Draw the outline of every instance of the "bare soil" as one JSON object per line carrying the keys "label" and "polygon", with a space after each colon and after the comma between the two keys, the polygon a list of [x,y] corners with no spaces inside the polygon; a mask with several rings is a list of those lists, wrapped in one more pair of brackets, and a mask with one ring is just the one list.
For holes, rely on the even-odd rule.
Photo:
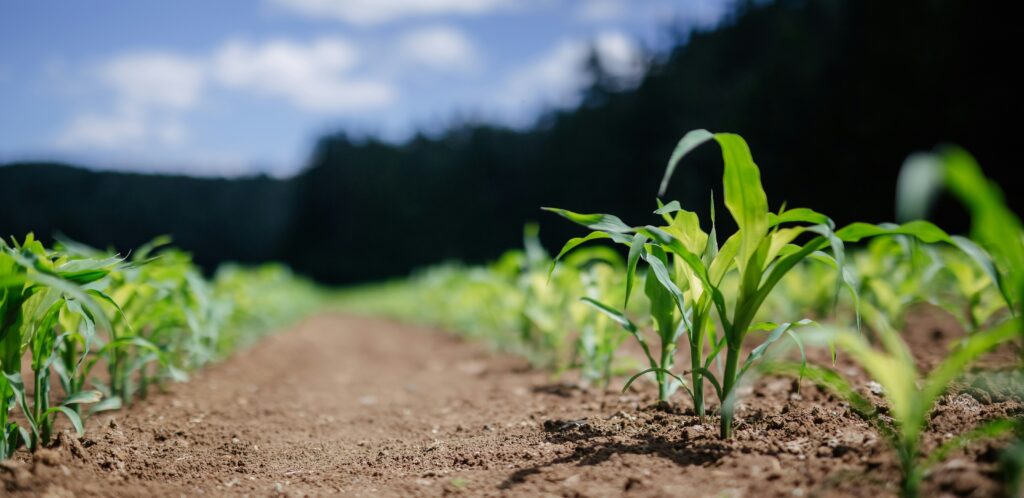
{"label": "bare soil", "polygon": [[[63,433],[56,447],[0,464],[0,495],[16,497],[233,496],[761,496],[891,496],[897,493],[898,473],[893,455],[875,431],[838,399],[806,382],[767,377],[748,387],[739,405],[735,440],[719,441],[714,416],[701,423],[680,394],[671,405],[657,405],[654,386],[640,382],[631,392],[584,390],[561,382],[515,358],[495,354],[441,332],[378,320],[327,314],[310,319],[131,408],[90,418],[82,441]],[[943,399],[930,422],[926,450],[981,420],[1024,413],[1015,389],[996,389],[982,381],[969,380]],[[999,496],[1003,485],[997,458],[1005,442],[981,442],[955,453],[926,480],[925,496]],[[962,332],[948,317],[926,312],[909,321],[907,333],[925,365],[931,365]],[[868,393],[867,380],[850,365],[839,364]]]}

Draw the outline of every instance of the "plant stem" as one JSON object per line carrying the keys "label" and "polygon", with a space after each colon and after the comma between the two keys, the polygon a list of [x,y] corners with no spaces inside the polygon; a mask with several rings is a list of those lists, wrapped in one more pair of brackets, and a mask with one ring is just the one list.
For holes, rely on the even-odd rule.
{"label": "plant stem", "polygon": [[733,392],[736,388],[736,378],[739,359],[741,351],[739,347],[733,347],[731,343],[727,346],[727,357],[723,379],[722,394],[721,420],[720,439],[731,439],[732,433],[733,411],[731,406],[733,402]]}
{"label": "plant stem", "polygon": [[674,343],[665,340],[663,336],[662,341],[661,356],[659,366],[663,371],[656,372],[659,388],[659,401],[667,402],[670,394],[669,387],[671,380],[664,372],[672,369],[672,353],[674,349]]}
{"label": "plant stem", "polygon": [[44,368],[41,370],[33,370],[34,384],[34,405],[33,407],[34,415],[38,428],[38,435],[33,432],[30,444],[30,450],[35,451],[41,446],[48,443],[51,433],[51,420],[49,416],[44,413],[48,410],[49,394],[49,388],[48,369]]}
{"label": "plant stem", "polygon": [[703,374],[699,371],[702,367],[702,333],[698,330],[696,339],[691,342],[690,352],[691,362],[691,375],[693,386],[692,390],[693,394],[694,409],[703,424],[705,417]]}
{"label": "plant stem", "polygon": [[917,469],[911,469],[909,470],[905,470],[900,493],[901,498],[917,498],[919,495],[919,491],[921,479],[921,474],[915,470]]}

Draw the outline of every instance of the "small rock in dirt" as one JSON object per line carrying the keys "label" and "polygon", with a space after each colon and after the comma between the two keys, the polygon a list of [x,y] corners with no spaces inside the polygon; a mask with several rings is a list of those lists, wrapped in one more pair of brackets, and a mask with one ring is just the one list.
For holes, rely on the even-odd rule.
{"label": "small rock in dirt", "polygon": [[868,390],[873,394],[878,395],[883,395],[884,391],[883,387],[878,382],[872,381],[868,381],[867,386]]}
{"label": "small rock in dirt", "polygon": [[636,417],[625,412],[620,410],[620,411],[614,413],[608,417],[608,420],[612,420],[618,418],[622,418],[631,421],[636,420]]}
{"label": "small rock in dirt", "polygon": [[587,427],[588,425],[585,418],[584,419],[566,420],[556,419],[544,421],[543,426],[544,430],[548,432],[562,432],[568,430]]}

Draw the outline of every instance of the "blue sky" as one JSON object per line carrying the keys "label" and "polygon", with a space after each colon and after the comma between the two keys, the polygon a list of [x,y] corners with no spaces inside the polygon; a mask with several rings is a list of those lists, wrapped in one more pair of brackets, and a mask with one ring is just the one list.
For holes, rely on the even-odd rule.
{"label": "blue sky", "polygon": [[286,176],[301,170],[317,135],[342,129],[399,141],[417,130],[435,130],[459,118],[474,118],[526,127],[543,108],[572,105],[586,80],[579,66],[592,45],[609,68],[626,80],[642,72],[645,52],[666,46],[670,25],[708,27],[727,14],[729,0],[402,0],[106,0],[72,1],[37,0],[0,6],[0,161],[58,159],[96,168],[212,176],[230,176],[259,173]]}

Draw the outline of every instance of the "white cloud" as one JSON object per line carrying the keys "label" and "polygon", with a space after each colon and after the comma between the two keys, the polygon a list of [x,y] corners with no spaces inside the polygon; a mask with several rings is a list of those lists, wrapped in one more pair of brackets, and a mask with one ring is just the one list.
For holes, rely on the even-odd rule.
{"label": "white cloud", "polygon": [[56,142],[59,147],[71,149],[82,147],[92,147],[102,149],[109,149],[119,147],[126,143],[131,143],[139,141],[147,135],[147,127],[138,114],[103,115],[91,113],[76,115],[60,134]]}
{"label": "white cloud", "polygon": [[209,56],[193,57],[161,52],[137,52],[117,56],[99,65],[93,72],[98,82],[112,97],[112,106],[103,112],[90,111],[73,116],[56,137],[55,144],[63,150],[108,150],[143,151],[150,146],[167,150],[188,142],[189,131],[182,120],[187,113],[198,108],[212,90],[225,89],[283,99],[299,109],[323,113],[340,113],[370,109],[392,103],[398,91],[387,81],[352,76],[362,61],[360,51],[355,45],[341,38],[329,37],[303,44],[284,40],[254,44],[243,41],[229,41],[212,50]]}
{"label": "white cloud", "polygon": [[308,17],[336,19],[352,24],[363,25],[379,24],[404,18],[421,17],[456,14],[467,15],[480,15],[511,7],[516,4],[511,0],[267,0],[272,4]]}
{"label": "white cloud", "polygon": [[503,101],[498,104],[513,112],[512,120],[524,125],[537,108],[547,106],[566,107],[578,104],[581,90],[593,81],[584,68],[592,49],[608,73],[625,84],[631,84],[643,74],[644,62],[640,48],[633,39],[618,31],[608,31],[599,34],[591,41],[579,39],[565,39],[555,45],[553,49],[531,62],[513,71],[504,92],[500,92]]}
{"label": "white cloud", "polygon": [[303,110],[322,112],[335,112],[368,109],[392,103],[397,95],[396,89],[387,82],[366,78],[358,78],[348,74],[359,62],[359,50],[345,39],[333,37],[321,39],[305,45],[283,40],[278,40],[255,45],[242,41],[231,41],[221,47],[212,58],[212,72],[215,79],[226,87],[283,98]]}
{"label": "white cloud", "polygon": [[573,99],[576,91],[586,83],[586,76],[583,71],[583,65],[588,49],[587,44],[579,40],[563,40],[547,53],[513,73],[509,81],[506,96],[513,103],[529,104],[538,102],[549,105],[566,105]]}
{"label": "white cloud", "polygon": [[121,104],[132,108],[144,108],[155,107],[171,109],[188,109],[196,103],[204,83],[203,64],[188,58],[169,53],[135,53],[117,57],[100,68],[100,77],[103,82],[116,92]]}
{"label": "white cloud", "polygon": [[186,141],[188,132],[177,116],[182,112],[195,107],[205,86],[205,68],[201,61],[175,54],[159,52],[137,52],[118,56],[100,65],[95,72],[99,81],[113,96],[113,108],[105,112],[87,112],[73,116],[58,134],[55,143],[61,149],[129,150],[157,146],[162,147],[180,145]]}
{"label": "white cloud", "polygon": [[398,51],[402,58],[411,63],[434,69],[445,70],[468,71],[477,68],[480,63],[480,56],[475,46],[463,32],[452,27],[446,26],[435,26],[416,30],[406,34],[398,41]]}
{"label": "white cloud", "polygon": [[134,149],[141,150],[153,146],[173,146],[185,143],[187,136],[187,131],[181,123],[168,118],[155,118],[142,112],[130,110],[121,110],[110,114],[88,113],[76,115],[57,137],[56,145],[61,149],[76,149],[123,150]]}
{"label": "white cloud", "polygon": [[637,78],[643,76],[645,65],[642,50],[633,38],[619,31],[607,31],[599,34],[594,41],[594,49],[604,69],[613,76],[621,80],[631,83]]}
{"label": "white cloud", "polygon": [[586,0],[578,6],[573,15],[576,20],[583,22],[598,22],[618,20],[628,15],[629,9],[623,0]]}

